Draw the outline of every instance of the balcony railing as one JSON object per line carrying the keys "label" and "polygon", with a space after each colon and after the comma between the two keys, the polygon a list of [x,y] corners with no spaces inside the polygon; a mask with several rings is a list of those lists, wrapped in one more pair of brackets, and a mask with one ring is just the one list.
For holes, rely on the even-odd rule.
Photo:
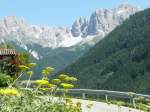
{"label": "balcony railing", "polygon": [[16,50],[14,49],[0,49],[0,55],[16,55]]}

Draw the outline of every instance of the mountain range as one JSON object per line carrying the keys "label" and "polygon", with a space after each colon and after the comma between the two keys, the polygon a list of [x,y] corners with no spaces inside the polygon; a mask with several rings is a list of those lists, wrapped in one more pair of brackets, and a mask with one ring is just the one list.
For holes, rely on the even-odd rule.
{"label": "mountain range", "polygon": [[137,12],[137,13],[131,16],[130,17],[130,18],[125,20],[121,25],[117,27],[103,39],[100,41],[93,47],[76,61],[76,62],[71,65],[69,65],[66,69],[61,72],[63,73],[67,73],[72,74],[78,78],[79,80],[79,87],[77,88],[84,88],[101,89],[121,91],[144,93],[149,94],[150,92],[150,85],[149,87],[150,79],[150,9],[146,9],[143,11]]}
{"label": "mountain range", "polygon": [[24,18],[18,18],[14,16],[7,16],[0,20],[0,43],[9,44],[11,44],[22,51],[24,51],[30,54],[40,66],[41,67],[36,70],[40,70],[42,66],[46,66],[50,65],[54,67],[57,71],[61,70],[70,64],[74,62],[81,56],[90,48],[96,44],[96,43],[102,39],[114,29],[119,25],[121,25],[125,19],[126,20],[131,15],[135,13],[140,10],[136,7],[128,4],[123,4],[113,9],[98,9],[91,14],[90,19],[82,18],[80,18],[76,20],[75,21],[70,28],[62,27],[39,26],[35,25],[30,25],[26,22]]}

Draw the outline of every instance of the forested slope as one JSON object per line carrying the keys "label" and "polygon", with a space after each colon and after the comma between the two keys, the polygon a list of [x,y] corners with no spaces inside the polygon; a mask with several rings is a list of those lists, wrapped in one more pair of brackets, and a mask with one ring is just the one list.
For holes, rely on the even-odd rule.
{"label": "forested slope", "polygon": [[146,9],[146,10],[139,12],[132,16],[114,30],[102,40],[92,48],[83,56],[77,61],[73,64],[69,66],[64,70],[63,69],[62,73],[69,73],[74,75],[79,78],[79,85],[81,85],[77,88],[82,88],[105,89],[113,90],[128,91],[133,91],[143,93],[150,93],[150,38],[150,9]]}

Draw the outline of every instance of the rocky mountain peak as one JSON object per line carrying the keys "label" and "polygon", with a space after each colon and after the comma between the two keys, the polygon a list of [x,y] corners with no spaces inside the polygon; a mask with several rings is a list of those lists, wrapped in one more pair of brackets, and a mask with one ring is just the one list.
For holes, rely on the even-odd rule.
{"label": "rocky mountain peak", "polygon": [[101,34],[101,38],[111,31],[118,25],[119,25],[127,18],[132,14],[133,14],[139,10],[135,7],[131,5],[123,4],[124,5],[120,5],[118,8],[110,9],[99,9],[95,11],[91,14],[90,19],[82,18],[81,17],[74,22],[71,28],[57,27],[42,26],[31,25],[27,24],[24,18],[18,18],[14,16],[8,16],[4,18],[4,19],[0,21],[0,36],[3,37],[7,37],[11,36],[11,38],[9,38],[9,41],[14,41],[19,44],[22,44],[22,46],[26,46],[25,45],[30,43],[31,44],[33,43],[38,44],[44,47],[49,47],[53,48],[62,47],[69,47],[79,43],[79,42],[87,40],[86,38],[89,37],[94,37]]}
{"label": "rocky mountain peak", "polygon": [[131,9],[139,9],[137,7],[130,4],[122,4],[117,7],[120,9],[128,9],[126,10]]}
{"label": "rocky mountain peak", "polygon": [[97,10],[91,15],[88,28],[87,30],[89,35],[93,35],[100,34],[101,32],[105,34],[106,34],[113,30],[116,26],[120,24],[131,15],[137,12],[138,10],[138,8],[134,6],[130,5],[123,5],[125,4],[121,5],[117,8],[111,9],[99,9]]}

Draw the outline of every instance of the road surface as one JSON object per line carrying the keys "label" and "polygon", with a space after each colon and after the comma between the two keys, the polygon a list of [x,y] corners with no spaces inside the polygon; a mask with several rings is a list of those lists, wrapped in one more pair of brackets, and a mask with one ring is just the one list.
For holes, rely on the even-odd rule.
{"label": "road surface", "polygon": [[[93,101],[87,100],[77,99],[73,99],[74,104],[75,103],[80,102],[81,104],[82,112],[145,112],[143,111],[142,111],[131,108],[120,106],[115,105],[113,104],[109,104],[102,102]],[[48,97],[43,97],[43,96],[41,97],[47,100],[50,98]],[[56,97],[52,100],[56,101],[58,98],[59,97]],[[91,108],[88,108],[88,105],[91,105]]]}
{"label": "road surface", "polygon": [[[126,107],[120,106],[120,107],[116,105],[112,104],[108,104],[106,103],[93,101],[85,100],[80,100],[82,106],[83,112],[143,112],[135,109],[133,109]],[[90,110],[89,108],[88,110],[87,105],[88,105],[92,104],[90,105],[92,105]],[[73,99],[74,103],[75,102],[79,101],[77,99]]]}

